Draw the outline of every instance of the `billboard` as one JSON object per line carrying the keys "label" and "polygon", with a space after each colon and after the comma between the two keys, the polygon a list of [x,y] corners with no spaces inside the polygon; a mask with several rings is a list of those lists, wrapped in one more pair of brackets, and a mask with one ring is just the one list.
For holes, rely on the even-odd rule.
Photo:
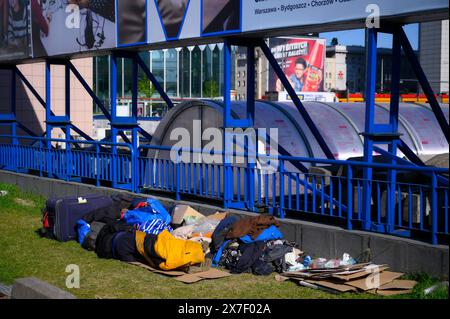
{"label": "billboard", "polygon": [[27,58],[32,55],[31,46],[31,5],[29,0],[0,0],[0,60],[10,60]]}
{"label": "billboard", "polygon": [[33,57],[40,57],[55,56],[65,54],[72,54],[82,52],[113,48],[116,48],[116,9],[115,0],[30,0],[35,4],[32,11],[33,19]]}
{"label": "billboard", "polygon": [[[324,92],[324,70],[326,54],[326,40],[313,38],[278,38],[271,39],[269,45],[273,54],[292,86],[296,92]],[[269,91],[283,92],[285,90],[281,82],[272,69],[269,74]]]}
{"label": "billboard", "polygon": [[230,35],[271,37],[277,31],[276,36],[304,31],[303,27],[318,26],[315,30],[330,30],[345,26],[353,28],[357,27],[364,28],[366,19],[374,8],[378,8],[381,18],[396,16],[408,17],[408,22],[421,21],[429,17],[448,18],[448,0],[442,0],[282,0],[106,0],[0,0],[0,63],[32,57],[69,56],[84,52],[93,52],[131,46],[147,47],[147,49],[222,42],[224,37]]}
{"label": "billboard", "polygon": [[117,27],[118,31],[117,40],[117,46],[119,47],[143,44],[147,43],[147,0],[117,0]]}

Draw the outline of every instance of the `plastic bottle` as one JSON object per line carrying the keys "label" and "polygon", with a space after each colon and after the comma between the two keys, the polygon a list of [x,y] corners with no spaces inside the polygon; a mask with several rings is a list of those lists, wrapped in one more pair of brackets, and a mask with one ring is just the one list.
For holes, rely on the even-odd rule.
{"label": "plastic bottle", "polygon": [[303,261],[303,266],[304,264],[305,268],[308,268],[310,265],[312,261],[312,259],[309,255],[305,257]]}
{"label": "plastic bottle", "polygon": [[321,88],[321,84],[323,80],[324,58],[323,53],[324,55],[324,45],[316,41],[312,50],[308,63],[307,73],[303,90],[305,92],[318,92]]}

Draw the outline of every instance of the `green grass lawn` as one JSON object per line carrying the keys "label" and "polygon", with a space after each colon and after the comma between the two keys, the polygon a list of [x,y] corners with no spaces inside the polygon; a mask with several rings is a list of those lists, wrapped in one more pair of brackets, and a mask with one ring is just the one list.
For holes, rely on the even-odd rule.
{"label": "green grass lawn", "polygon": [[[0,190],[7,190],[10,194],[0,198],[0,283],[11,285],[15,279],[26,277],[36,277],[68,291],[80,298],[172,298],[176,299],[199,298],[229,298],[233,299],[244,298],[293,298],[297,299],[314,298],[326,299],[337,298],[381,298],[368,294],[345,294],[335,295],[299,286],[291,282],[280,283],[275,280],[275,276],[261,277],[246,274],[233,276],[212,281],[204,281],[189,285],[178,282],[168,277],[151,273],[144,269],[114,260],[104,260],[97,258],[95,253],[86,251],[76,242],[62,243],[46,239],[41,239],[36,233],[40,226],[41,210],[45,202],[44,198],[22,193],[14,186],[0,184]],[[440,290],[428,296],[423,296],[423,290],[437,282],[437,281],[425,275],[406,277],[420,280],[413,294],[396,298],[448,298],[448,289]],[[74,263],[80,267],[81,280],[80,289],[69,289],[65,287],[66,277],[70,274],[65,272],[66,266]]]}

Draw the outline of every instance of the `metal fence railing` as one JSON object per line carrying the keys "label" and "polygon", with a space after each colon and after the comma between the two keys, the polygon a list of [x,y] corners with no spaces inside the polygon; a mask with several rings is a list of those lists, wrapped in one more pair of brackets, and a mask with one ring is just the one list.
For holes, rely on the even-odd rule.
{"label": "metal fence railing", "polygon": [[[169,147],[141,145],[136,153],[131,144],[24,137],[16,137],[16,143],[0,143],[0,169],[32,173],[67,180],[79,179],[83,182],[116,187],[138,192],[146,189],[171,193],[178,199],[195,197],[204,201],[216,200],[223,203],[225,208],[239,208],[251,210],[263,209],[282,218],[296,216],[338,222],[349,229],[359,229],[400,235],[412,238],[427,238],[434,244],[448,241],[448,207],[449,187],[448,180],[449,170],[439,168],[316,159],[258,154],[253,162],[247,158],[241,164],[225,163],[208,163],[202,160],[201,151],[182,149],[175,152]],[[248,156],[243,154],[226,154],[218,153],[218,158]],[[369,180],[364,178],[364,169],[371,169],[374,177]],[[181,161],[183,154],[189,154],[190,161]],[[66,147],[58,149],[54,148],[55,142]],[[394,172],[395,180],[388,178]],[[13,137],[4,135],[0,140]]]}

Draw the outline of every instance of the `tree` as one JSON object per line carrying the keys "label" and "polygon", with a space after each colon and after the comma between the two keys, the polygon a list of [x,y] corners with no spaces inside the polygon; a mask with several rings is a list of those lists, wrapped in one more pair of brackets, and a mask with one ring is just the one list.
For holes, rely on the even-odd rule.
{"label": "tree", "polygon": [[331,41],[331,46],[335,46],[339,44],[339,42],[337,38],[335,36]]}
{"label": "tree", "polygon": [[156,92],[156,90],[154,86],[151,82],[147,77],[143,77],[138,80],[138,91],[140,95],[145,97],[148,98],[152,98]]}
{"label": "tree", "polygon": [[204,82],[203,87],[203,96],[212,98],[220,96],[219,95],[219,87],[218,83],[214,80],[208,80]]}

